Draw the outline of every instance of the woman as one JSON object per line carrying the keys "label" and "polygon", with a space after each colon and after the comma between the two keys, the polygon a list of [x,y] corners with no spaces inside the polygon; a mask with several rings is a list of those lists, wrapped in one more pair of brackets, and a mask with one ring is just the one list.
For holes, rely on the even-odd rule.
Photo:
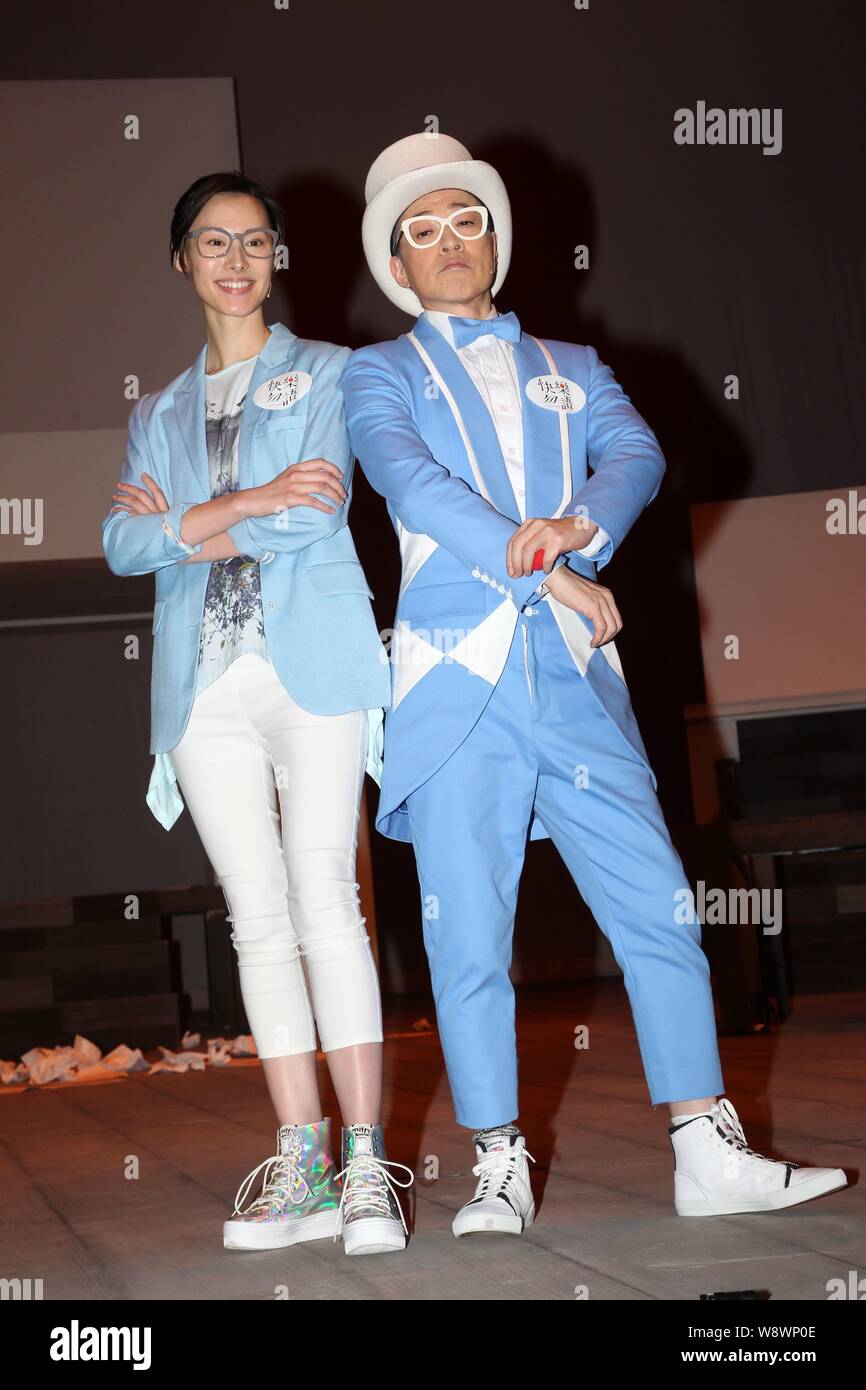
{"label": "woman", "polygon": [[[227,902],[243,1000],[278,1121],[277,1151],[254,1170],[240,1187],[223,1242],[230,1249],[263,1249],[341,1234],[348,1254],[404,1249],[407,1229],[394,1186],[411,1184],[389,1173],[379,1119],[383,1035],[378,981],[353,878],[364,769],[379,779],[383,706],[389,702],[388,670],[370,605],[370,592],[347,525],[353,462],[338,383],[350,349],[298,338],[281,324],[265,325],[263,315],[284,230],[282,209],[264,190],[235,171],[200,178],[179,198],[171,224],[171,263],[191,284],[202,305],[207,341],[192,366],[163,390],[140,398],[130,414],[126,461],[102,530],[105,558],[115,574],[156,573],[151,750],[156,756],[147,803],[168,829],[182,809],[178,782]],[[335,1170],[329,1118],[323,1117],[316,1076],[316,1025],[343,1116],[341,1173]],[[264,1190],[244,1211],[243,1205],[261,1169]]]}

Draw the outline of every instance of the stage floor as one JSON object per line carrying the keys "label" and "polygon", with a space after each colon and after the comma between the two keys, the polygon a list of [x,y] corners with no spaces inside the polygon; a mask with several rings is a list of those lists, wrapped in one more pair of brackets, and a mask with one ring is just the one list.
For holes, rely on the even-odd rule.
{"label": "stage floor", "polygon": [[[0,1277],[42,1278],[44,1300],[269,1300],[279,1296],[317,1300],[697,1300],[701,1293],[749,1289],[766,1290],[775,1299],[828,1300],[828,1281],[866,1271],[866,1203],[858,1176],[866,1144],[866,996],[853,994],[803,997],[771,1037],[720,1039],[726,1093],[741,1117],[748,1143],[759,1152],[805,1164],[844,1168],[850,1187],[780,1213],[697,1219],[680,1218],[673,1209],[673,1153],[667,1133],[667,1107],[651,1108],[623,985],[619,980],[519,990],[521,1125],[531,1154],[537,1221],[523,1237],[453,1238],[451,1217],[474,1190],[469,1132],[455,1126],[437,1035],[398,1036],[386,1043],[384,1116],[388,1155],[417,1172],[408,1214],[413,1239],[403,1254],[347,1259],[340,1243],[320,1240],[272,1254],[223,1250],[220,1232],[243,1177],[274,1151],[275,1127],[260,1065],[251,1063],[184,1075],[131,1076],[105,1084],[64,1086],[0,1099]],[[436,1023],[429,997],[389,1001],[385,1031],[404,1035],[423,1016]],[[589,1024],[590,1050],[575,1051],[574,1030]],[[320,1063],[325,1113],[335,1113],[324,1064]],[[124,1178],[130,1155],[140,1159],[140,1178]],[[431,1157],[438,1160],[439,1179],[425,1179]]]}

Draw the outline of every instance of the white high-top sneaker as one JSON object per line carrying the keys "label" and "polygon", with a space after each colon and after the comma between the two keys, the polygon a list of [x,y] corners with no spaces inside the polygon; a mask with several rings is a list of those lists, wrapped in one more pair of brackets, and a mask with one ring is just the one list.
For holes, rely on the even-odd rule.
{"label": "white high-top sneaker", "polygon": [[478,1161],[471,1171],[479,1178],[475,1195],[456,1215],[452,1224],[453,1234],[457,1237],[476,1234],[520,1233],[534,1221],[535,1207],[530,1184],[527,1159],[535,1160],[526,1149],[523,1135],[493,1130],[475,1143]]}
{"label": "white high-top sneaker", "polygon": [[707,1111],[668,1130],[675,1156],[675,1207],[678,1214],[688,1216],[711,1216],[775,1210],[798,1204],[846,1186],[847,1178],[843,1170],[801,1166],[793,1163],[768,1159],[747,1146],[743,1130],[733,1105],[724,1096]]}

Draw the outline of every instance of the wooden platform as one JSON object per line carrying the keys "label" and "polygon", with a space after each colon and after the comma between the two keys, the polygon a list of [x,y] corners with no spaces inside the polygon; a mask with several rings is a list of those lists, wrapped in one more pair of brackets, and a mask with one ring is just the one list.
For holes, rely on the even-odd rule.
{"label": "wooden platform", "polygon": [[[124,1081],[0,1097],[0,1277],[42,1278],[45,1300],[272,1300],[283,1285],[292,1298],[316,1300],[573,1300],[584,1289],[591,1300],[697,1300],[701,1293],[737,1289],[768,1290],[774,1299],[827,1300],[827,1280],[866,1270],[866,1202],[858,1182],[866,1139],[866,996],[837,994],[796,999],[792,1016],[770,1036],[720,1039],[726,1086],[754,1149],[797,1162],[843,1167],[851,1185],[822,1199],[775,1214],[693,1220],[675,1216],[672,1199],[673,1156],[667,1133],[667,1107],[651,1108],[622,984],[606,980],[590,986],[523,987],[519,994],[522,1127],[535,1160],[536,1223],[524,1237],[453,1239],[449,1222],[474,1188],[470,1139],[454,1122],[436,1034],[394,1038],[386,1047],[386,1136],[390,1156],[414,1168],[413,1239],[403,1254],[347,1260],[340,1245],[324,1240],[274,1254],[223,1251],[220,1232],[242,1178],[273,1151],[275,1128],[260,1066],[256,1063],[185,1075],[129,1076]],[[401,999],[386,1011],[386,1032],[403,1034],[422,1016],[436,1022],[430,998]],[[574,1050],[574,1028],[585,1022],[590,1026],[590,1051]],[[130,1154],[140,1159],[140,1178],[123,1177]],[[438,1180],[425,1179],[432,1158],[438,1162]]]}

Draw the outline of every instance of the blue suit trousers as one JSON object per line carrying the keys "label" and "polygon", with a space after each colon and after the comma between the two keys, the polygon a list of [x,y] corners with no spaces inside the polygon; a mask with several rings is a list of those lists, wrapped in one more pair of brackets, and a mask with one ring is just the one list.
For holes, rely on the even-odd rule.
{"label": "blue suit trousers", "polygon": [[[544,825],[622,969],[652,1104],[714,1096],[724,1093],[708,964],[700,943],[700,923],[681,906],[691,901],[691,888],[669,834],[649,773],[574,665],[547,603],[522,610],[503,672],[478,722],[446,762],[406,800],[421,889],[423,934],[430,967],[439,1028],[457,1122],[473,1130],[507,1122],[518,1116],[514,989],[509,976],[516,901],[533,807]],[[592,661],[607,659],[596,649]]]}

